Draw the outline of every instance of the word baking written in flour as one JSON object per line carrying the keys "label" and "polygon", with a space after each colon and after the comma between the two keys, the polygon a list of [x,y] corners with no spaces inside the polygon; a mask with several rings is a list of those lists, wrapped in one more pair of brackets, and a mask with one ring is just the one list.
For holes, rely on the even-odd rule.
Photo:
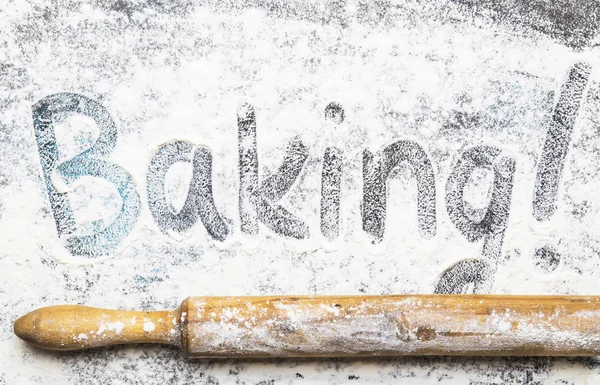
{"label": "word baking written in flour", "polygon": [[[45,185],[59,236],[71,254],[91,257],[110,254],[135,227],[140,213],[141,202],[134,180],[124,169],[107,159],[117,143],[117,128],[108,111],[97,101],[75,93],[58,93],[40,100],[32,107],[33,123]],[[459,157],[446,182],[445,203],[451,222],[471,242],[483,240],[483,258],[492,261],[499,258],[510,211],[516,160],[495,147],[481,144],[465,150]],[[147,187],[148,206],[155,222],[162,232],[184,232],[200,220],[212,238],[221,242],[230,236],[231,230],[215,206],[212,189],[212,154],[209,148],[184,141],[172,141],[161,146],[151,159],[147,172]],[[248,235],[258,234],[260,222],[275,233],[285,237],[304,239],[310,237],[310,229],[305,223],[279,204],[298,178],[308,158],[308,149],[298,137],[288,143],[282,164],[274,174],[260,182],[255,111],[252,106],[245,104],[238,110],[239,198],[240,231]],[[421,237],[428,239],[436,235],[436,184],[431,159],[421,145],[411,140],[400,140],[375,153],[363,150],[363,194],[361,207],[362,227],[375,243],[381,241],[385,232],[388,180],[395,168],[404,162],[410,166],[417,184],[417,208],[418,230]],[[577,113],[591,70],[586,63],[577,63],[571,68],[561,91],[546,138],[537,172],[532,214],[539,221],[548,220],[556,209],[557,192]],[[115,186],[122,200],[121,210],[112,223],[96,230],[92,235],[76,235],[77,225],[66,193],[58,191],[51,180],[53,172],[58,172],[68,186],[82,176],[100,177]],[[343,150],[331,145],[324,152],[321,181],[320,231],[327,240],[332,241],[340,235],[340,206]],[[98,138],[87,150],[60,164],[54,125],[58,117],[68,113],[80,114],[92,118],[100,130]],[[476,220],[469,214],[462,193],[476,168],[487,168],[493,172],[492,196],[483,214]],[[177,213],[168,202],[165,192],[165,175],[176,162],[189,162],[192,166],[192,176],[185,202]],[[344,109],[334,101],[325,108],[325,117],[339,124],[344,120]]]}

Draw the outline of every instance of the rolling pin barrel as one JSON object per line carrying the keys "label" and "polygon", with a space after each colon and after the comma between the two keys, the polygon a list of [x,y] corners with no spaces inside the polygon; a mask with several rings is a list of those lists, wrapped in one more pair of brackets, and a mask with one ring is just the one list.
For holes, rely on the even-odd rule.
{"label": "rolling pin barrel", "polygon": [[107,310],[77,306],[57,306],[39,309],[20,318],[15,324],[15,334],[43,348],[70,350],[115,344],[149,342],[177,345],[189,357],[310,357],[440,355],[499,356],[600,356],[600,297],[560,296],[428,295],[392,295],[386,296],[227,297],[191,297],[183,301],[181,307],[173,311],[141,312]]}

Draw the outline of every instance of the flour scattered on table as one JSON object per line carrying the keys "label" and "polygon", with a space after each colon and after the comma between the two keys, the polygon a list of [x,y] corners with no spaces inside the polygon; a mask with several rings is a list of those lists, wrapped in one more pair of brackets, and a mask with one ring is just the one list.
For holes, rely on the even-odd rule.
{"label": "flour scattered on table", "polygon": [[[554,359],[414,358],[373,361],[198,362],[186,362],[173,350],[149,347],[118,347],[77,354],[39,354],[16,340],[10,324],[19,316],[39,306],[67,303],[122,309],[171,309],[189,295],[358,294],[472,292],[535,294],[598,294],[600,202],[595,198],[599,189],[600,65],[597,55],[600,10],[597,2],[459,1],[290,1],[190,2],[33,0],[6,3],[0,13],[0,141],[0,229],[0,303],[6,311],[0,323],[1,383],[34,384],[42,375],[51,383],[69,384],[104,383],[345,383],[354,378],[366,383],[410,382],[442,384],[592,382],[600,377],[597,359]],[[121,332],[123,325],[104,325],[87,336]],[[412,339],[413,330],[399,330],[400,334]],[[500,316],[497,327],[507,327]]]}

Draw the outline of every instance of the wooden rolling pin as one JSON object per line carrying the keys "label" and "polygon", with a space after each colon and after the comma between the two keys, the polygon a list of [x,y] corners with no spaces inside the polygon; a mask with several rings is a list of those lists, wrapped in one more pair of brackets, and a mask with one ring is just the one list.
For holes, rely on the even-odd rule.
{"label": "wooden rolling pin", "polygon": [[373,296],[190,297],[176,310],[145,312],[110,310],[81,306],[54,306],[38,309],[18,319],[14,325],[14,331],[20,338],[39,347],[58,350],[77,350],[109,345],[136,343],[159,343],[179,346],[188,357],[307,357],[350,356],[456,355],[489,356],[585,356],[600,355],[600,297],[564,296],[425,295]]}

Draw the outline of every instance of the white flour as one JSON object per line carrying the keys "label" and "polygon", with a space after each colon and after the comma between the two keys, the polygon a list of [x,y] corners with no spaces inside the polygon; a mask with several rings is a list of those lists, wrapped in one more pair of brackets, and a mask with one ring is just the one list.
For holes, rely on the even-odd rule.
{"label": "white flour", "polygon": [[[120,11],[97,5],[42,1],[10,2],[0,12],[0,63],[5,78],[0,81],[0,159],[3,165],[0,171],[0,304],[5,311],[0,324],[0,384],[199,383],[346,383],[358,379],[363,383],[454,383],[595,382],[600,376],[596,360],[443,358],[347,361],[188,362],[173,350],[148,346],[105,349],[81,354],[49,354],[25,345],[12,334],[12,323],[18,316],[42,306],[72,302],[107,308],[155,310],[175,308],[188,295],[349,294],[432,293],[441,273],[456,262],[481,257],[482,241],[470,243],[449,219],[445,199],[445,185],[463,150],[476,145],[494,145],[516,161],[510,213],[499,260],[490,291],[497,294],[598,294],[599,245],[595,226],[600,217],[597,147],[600,63],[593,49],[573,50],[548,35],[508,23],[496,23],[440,1],[427,6],[415,0],[399,5],[383,2],[387,17],[354,1],[346,3],[348,19],[323,23],[303,16],[292,3],[282,16],[261,6],[236,7],[232,5],[182,6],[168,12],[137,4]],[[139,217],[131,233],[108,255],[92,258],[70,254],[59,240],[43,180],[32,120],[32,104],[57,92],[75,92],[100,102],[114,119],[118,133],[115,150],[105,159],[123,168],[132,177],[141,202]],[[210,148],[212,155],[212,188],[216,207],[230,232],[224,242],[214,241],[199,220],[187,231],[164,234],[151,214],[147,197],[147,171],[158,147],[175,139]],[[255,237],[240,231],[237,110],[246,102],[255,108],[260,184],[277,172],[289,141],[299,136],[309,153],[299,177],[278,204],[305,223],[312,236],[303,240],[286,239],[261,224]],[[432,162],[436,185],[437,232],[432,239],[421,238],[417,225],[417,189],[409,167],[399,166],[389,182],[385,234],[378,244],[362,229],[363,151],[377,152],[398,140],[413,140],[422,146]],[[537,222],[531,211],[538,161],[559,93],[572,64],[586,61],[592,68],[559,186],[557,209],[549,221]],[[52,176],[58,191],[67,191],[80,236],[112,223],[121,211],[121,197],[110,182],[86,176],[68,187],[59,175]],[[330,243],[321,234],[319,217],[323,153],[330,145],[342,149],[340,236]],[[60,163],[89,148],[100,131],[91,120],[75,117],[55,127]],[[175,208],[183,207],[192,171],[190,163],[175,164],[165,175],[165,196]],[[549,272],[535,265],[535,250],[549,244],[561,255],[556,268]],[[324,117],[325,106],[334,101],[343,106],[345,119],[338,124]],[[469,195],[473,208],[485,207],[489,189],[484,182]],[[329,3],[314,3],[320,15],[336,16]],[[358,20],[358,14],[381,19],[381,24]],[[123,325],[105,325],[118,331]]]}

